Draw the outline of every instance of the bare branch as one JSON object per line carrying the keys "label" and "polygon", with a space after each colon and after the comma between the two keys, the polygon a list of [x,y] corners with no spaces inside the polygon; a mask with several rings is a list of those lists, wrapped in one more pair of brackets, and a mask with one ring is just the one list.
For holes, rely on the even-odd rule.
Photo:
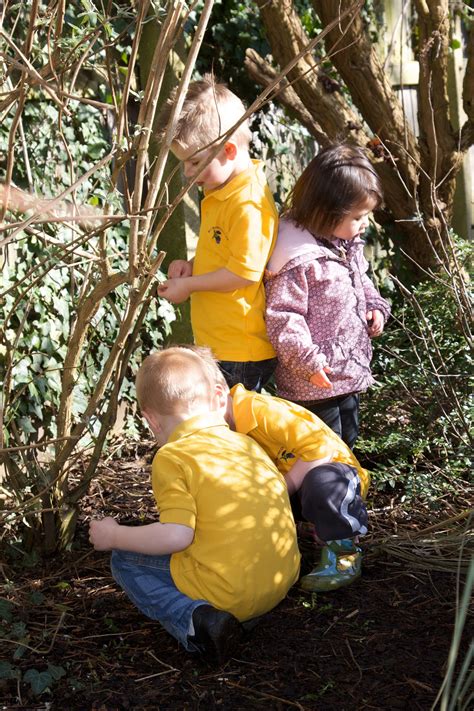
{"label": "bare branch", "polygon": [[[290,115],[292,115],[304,125],[315,138],[320,145],[327,145],[328,141],[327,135],[323,130],[320,124],[306,108],[300,99],[294,88],[290,85],[286,79],[282,78],[280,86],[277,85],[275,89],[275,97],[287,110]],[[269,86],[277,81],[278,73],[254,50],[250,47],[246,52],[245,66],[252,79],[263,86]]]}

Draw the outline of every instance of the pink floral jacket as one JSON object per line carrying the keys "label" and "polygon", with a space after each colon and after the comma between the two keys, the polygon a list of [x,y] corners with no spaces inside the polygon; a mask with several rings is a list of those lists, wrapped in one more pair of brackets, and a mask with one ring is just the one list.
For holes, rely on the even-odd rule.
{"label": "pink floral jacket", "polygon": [[[370,369],[372,350],[366,319],[367,312],[374,309],[381,311],[386,322],[390,314],[390,305],[380,295],[367,275],[368,263],[363,254],[363,241],[359,237],[349,242],[342,240],[328,241],[316,238],[284,217],[280,222],[278,239],[265,274],[267,332],[278,358],[276,377],[278,395],[289,400],[312,401],[366,390],[374,381]],[[312,385],[309,381],[312,375],[327,365],[334,371],[328,376],[334,386],[330,390]]]}

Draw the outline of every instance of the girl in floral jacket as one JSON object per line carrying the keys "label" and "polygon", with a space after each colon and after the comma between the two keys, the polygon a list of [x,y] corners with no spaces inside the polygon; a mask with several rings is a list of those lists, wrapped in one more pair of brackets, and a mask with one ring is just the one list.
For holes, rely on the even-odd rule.
{"label": "girl in floral jacket", "polygon": [[370,367],[372,353],[371,338],[381,334],[390,313],[389,303],[381,297],[367,274],[368,264],[364,256],[362,236],[368,225],[368,216],[382,201],[380,182],[370,162],[361,149],[344,143],[323,150],[312,160],[295,185],[280,223],[277,243],[267,268],[265,288],[267,300],[266,323],[268,334],[278,358],[276,377],[278,395],[306,407],[322,419],[352,448],[358,433],[359,394],[373,382]]}

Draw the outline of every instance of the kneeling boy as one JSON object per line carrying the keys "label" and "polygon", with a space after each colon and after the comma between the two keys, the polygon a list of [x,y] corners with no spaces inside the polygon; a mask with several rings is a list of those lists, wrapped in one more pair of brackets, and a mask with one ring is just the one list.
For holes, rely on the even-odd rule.
{"label": "kneeling boy", "polygon": [[112,550],[112,570],[114,577],[136,606],[148,617],[155,619],[190,651],[201,651],[222,660],[230,655],[241,630],[241,622],[260,616],[278,604],[299,575],[299,557],[295,527],[284,479],[261,447],[248,437],[230,430],[218,409],[219,403],[209,369],[198,355],[186,348],[170,348],[147,357],[137,375],[137,395],[141,410],[161,446],[153,461],[152,486],[160,514],[160,522],[138,527],[123,526],[108,518],[90,523],[90,541],[97,550]]}
{"label": "kneeling boy", "polygon": [[317,567],[298,581],[303,589],[315,592],[333,590],[350,584],[359,577],[361,570],[361,552],[355,541],[367,532],[367,513],[364,501],[369,485],[369,474],[361,466],[348,446],[318,417],[304,408],[283,399],[260,393],[251,392],[239,384],[229,389],[209,349],[196,346],[189,346],[207,365],[210,377],[214,380],[216,390],[220,395],[226,421],[232,429],[252,437],[267,453],[285,478],[295,515],[311,523],[314,527],[319,541],[325,543],[321,551],[321,562]]}

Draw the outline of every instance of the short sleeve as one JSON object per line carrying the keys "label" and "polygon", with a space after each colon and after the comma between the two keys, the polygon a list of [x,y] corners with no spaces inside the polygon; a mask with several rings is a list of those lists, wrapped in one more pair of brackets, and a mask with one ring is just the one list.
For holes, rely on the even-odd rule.
{"label": "short sleeve", "polygon": [[250,201],[240,205],[232,215],[231,228],[229,235],[229,242],[230,256],[226,268],[234,274],[252,281],[260,281],[269,258],[276,234],[277,226],[277,217],[274,211],[262,199],[262,204]]}
{"label": "short sleeve", "polygon": [[154,458],[152,468],[152,487],[160,517],[160,523],[171,523],[184,525],[194,529],[196,525],[196,503],[189,486],[190,475],[185,464],[171,455],[159,451]]}

